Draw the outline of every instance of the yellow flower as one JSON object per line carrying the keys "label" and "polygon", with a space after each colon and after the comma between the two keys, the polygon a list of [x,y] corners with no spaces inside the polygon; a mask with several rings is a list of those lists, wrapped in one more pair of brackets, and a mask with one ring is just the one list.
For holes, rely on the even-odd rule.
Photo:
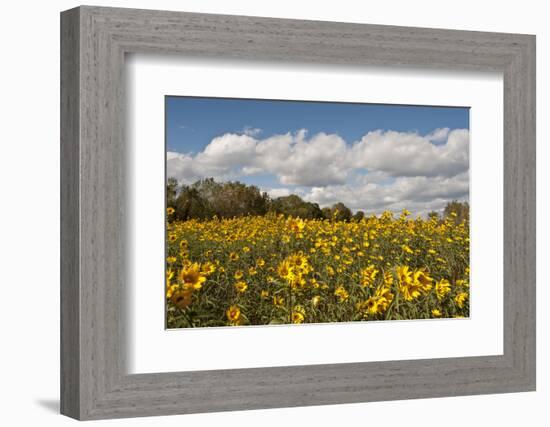
{"label": "yellow flower", "polygon": [[206,277],[201,274],[200,267],[198,263],[194,263],[182,268],[179,277],[180,280],[186,288],[192,287],[193,289],[198,290],[202,287],[202,284],[206,281]]}
{"label": "yellow flower", "polygon": [[461,292],[456,295],[454,299],[459,308],[463,308],[464,304],[468,298],[468,293],[466,292]]}
{"label": "yellow flower", "polygon": [[318,294],[311,299],[311,303],[313,307],[317,307],[319,304],[321,300],[321,298]]}
{"label": "yellow flower", "polygon": [[257,274],[257,270],[253,267],[249,267],[248,274],[251,276],[253,276]]}
{"label": "yellow flower", "polygon": [[168,207],[167,210],[167,215],[172,215],[175,211],[176,210],[172,207]]}
{"label": "yellow flower", "polygon": [[302,219],[298,218],[289,218],[287,221],[286,225],[289,230],[294,233],[299,235],[303,230],[305,226],[305,222]]}
{"label": "yellow flower", "polygon": [[280,296],[274,295],[273,298],[273,305],[280,307],[284,305],[284,298]]}
{"label": "yellow flower", "polygon": [[244,281],[239,281],[235,283],[235,287],[238,292],[243,293],[247,290],[248,286],[246,282]]}
{"label": "yellow flower", "polygon": [[423,292],[426,293],[431,290],[432,286],[433,279],[429,276],[425,269],[421,268],[421,269],[415,271],[413,277],[414,282],[418,285]]}
{"label": "yellow flower", "polygon": [[391,292],[390,288],[389,288],[385,286],[380,286],[376,291],[374,296],[382,300],[378,303],[382,305],[382,311],[386,311],[389,305],[393,301],[394,297],[393,293]]}
{"label": "yellow flower", "polygon": [[406,245],[402,245],[402,250],[407,253],[412,254],[413,252],[413,251],[410,247]]}
{"label": "yellow flower", "polygon": [[239,255],[237,253],[233,252],[232,251],[229,255],[229,259],[232,261],[237,261],[239,259]]}
{"label": "yellow flower", "polygon": [[172,296],[178,288],[178,285],[174,284],[170,284],[172,283],[168,280],[167,279],[166,286],[166,296],[167,298],[171,298]]}
{"label": "yellow flower", "polygon": [[381,312],[381,305],[379,304],[380,300],[379,298],[375,297],[370,297],[365,301],[365,305],[367,313],[372,314],[376,314],[380,312]]}
{"label": "yellow flower", "polygon": [[244,246],[242,249],[244,253],[246,253],[250,252],[250,248],[248,246]]}
{"label": "yellow flower", "polygon": [[399,281],[399,289],[400,293],[404,296],[405,300],[410,301],[417,298],[421,295],[422,283],[416,280],[413,280],[413,275],[408,266],[402,266],[397,269],[397,273]]}
{"label": "yellow flower", "polygon": [[267,298],[269,295],[269,291],[265,290],[262,290],[261,293],[261,297],[263,298]]}
{"label": "yellow flower", "polygon": [[202,273],[207,276],[215,272],[216,268],[214,264],[210,262],[207,262],[203,264],[201,270]]}
{"label": "yellow flower", "polygon": [[349,293],[347,291],[343,286],[339,286],[334,292],[334,295],[338,297],[340,303],[342,303],[346,301],[349,297]]}
{"label": "yellow flower", "polygon": [[237,280],[240,280],[242,278],[244,274],[241,270],[237,270],[234,274],[234,278]]}
{"label": "yellow flower", "polygon": [[227,309],[226,314],[227,318],[231,325],[239,325],[241,322],[241,311],[239,307],[235,305],[232,305]]}
{"label": "yellow flower", "polygon": [[469,283],[467,281],[460,279],[456,281],[456,285],[460,287],[469,287]]}
{"label": "yellow flower", "polygon": [[433,309],[431,310],[432,316],[437,317],[441,317],[442,315],[440,310],[438,309]]}
{"label": "yellow flower", "polygon": [[292,267],[295,267],[300,270],[301,273],[305,274],[309,273],[310,269],[310,268],[307,256],[303,255],[303,253],[299,252],[288,257],[287,259],[289,263]]}
{"label": "yellow flower", "polygon": [[277,271],[280,277],[286,280],[292,288],[306,285],[305,277],[311,270],[307,257],[300,252],[289,256],[278,265]]}
{"label": "yellow flower", "polygon": [[166,296],[167,298],[171,298],[174,292],[178,289],[178,285],[174,284],[171,282],[174,276],[174,273],[170,268],[166,270]]}
{"label": "yellow flower", "polygon": [[171,264],[176,262],[177,258],[172,256],[168,256],[170,257],[167,257],[167,263]]}
{"label": "yellow flower", "polygon": [[178,308],[183,309],[184,309],[190,305],[192,301],[192,290],[182,290],[180,291],[175,291],[170,298],[173,304],[177,306]]}
{"label": "yellow flower", "polygon": [[370,315],[374,315],[386,312],[394,297],[389,288],[384,286],[380,286],[376,291],[374,295],[370,297],[366,300],[357,304],[356,307],[363,315],[364,318],[368,318]]}
{"label": "yellow flower", "polygon": [[291,313],[291,317],[292,323],[297,324],[303,323],[306,314],[305,310],[302,306],[298,305],[294,306]]}
{"label": "yellow flower", "polygon": [[446,279],[442,279],[436,283],[436,293],[438,300],[442,300],[451,290],[451,286],[448,280]]}
{"label": "yellow flower", "polygon": [[378,271],[375,267],[374,265],[369,265],[369,266],[361,271],[361,286],[366,287],[372,287],[374,284]]}
{"label": "yellow flower", "polygon": [[277,271],[280,277],[284,279],[287,279],[291,273],[291,269],[289,264],[288,261],[284,260],[279,265],[277,269]]}
{"label": "yellow flower", "polygon": [[256,265],[261,268],[262,267],[265,265],[265,260],[261,258],[258,258],[256,262]]}
{"label": "yellow flower", "polygon": [[412,282],[412,273],[409,268],[408,266],[399,266],[397,270],[397,274],[400,284],[411,284]]}
{"label": "yellow flower", "polygon": [[391,287],[392,283],[393,285],[394,279],[392,274],[390,271],[386,271],[384,274],[384,279],[383,279],[385,287]]}

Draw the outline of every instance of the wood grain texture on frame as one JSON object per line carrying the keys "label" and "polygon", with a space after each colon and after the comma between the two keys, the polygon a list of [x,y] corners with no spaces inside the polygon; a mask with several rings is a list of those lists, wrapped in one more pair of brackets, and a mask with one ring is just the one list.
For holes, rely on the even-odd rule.
{"label": "wood grain texture on frame", "polygon": [[[535,36],[525,35],[217,15],[83,6],[61,13],[61,412],[79,420],[237,410],[535,390]],[[287,61],[294,63],[338,64],[348,66],[375,65],[462,70],[501,71],[504,77],[504,355],[498,356],[454,358],[147,374],[127,374],[125,367],[126,349],[125,300],[128,272],[126,253],[129,227],[125,224],[127,176],[125,129],[125,97],[124,60],[127,53],[175,54],[184,56]]]}

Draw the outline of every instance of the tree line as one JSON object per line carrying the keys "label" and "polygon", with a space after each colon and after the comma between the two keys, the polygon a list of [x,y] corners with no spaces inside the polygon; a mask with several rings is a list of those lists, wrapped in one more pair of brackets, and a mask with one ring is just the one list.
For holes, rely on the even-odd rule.
{"label": "tree line", "polygon": [[[209,219],[215,216],[219,218],[228,218],[251,215],[265,215],[271,212],[305,219],[330,219],[341,221],[361,220],[366,214],[360,210],[354,214],[345,204],[340,202],[328,207],[321,208],[317,203],[313,203],[302,200],[298,195],[293,195],[271,198],[266,192],[262,192],[257,186],[245,184],[237,181],[217,182],[212,178],[203,179],[189,185],[181,184],[174,178],[168,178],[166,190],[167,207],[175,210],[171,216],[173,220],[203,219]],[[469,206],[467,202],[462,203],[454,201],[447,204],[443,214],[446,217],[455,212],[453,216],[457,221],[465,219],[469,213]],[[436,212],[431,212],[428,216],[440,215]]]}

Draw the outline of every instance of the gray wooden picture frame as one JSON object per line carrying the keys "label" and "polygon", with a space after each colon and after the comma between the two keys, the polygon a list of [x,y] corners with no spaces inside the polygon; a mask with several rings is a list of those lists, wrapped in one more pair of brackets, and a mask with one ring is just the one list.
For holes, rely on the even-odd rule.
{"label": "gray wooden picture frame", "polygon": [[[61,413],[82,420],[373,401],[527,391],[535,389],[535,36],[523,35],[264,18],[81,6],[61,13]],[[126,187],[124,61],[127,53],[177,54],[192,57],[238,58],[325,64],[407,66],[454,70],[485,70],[502,72],[504,81],[504,354],[495,356],[431,359],[128,375],[125,370],[126,328],[125,321],[126,251],[125,197]]]}

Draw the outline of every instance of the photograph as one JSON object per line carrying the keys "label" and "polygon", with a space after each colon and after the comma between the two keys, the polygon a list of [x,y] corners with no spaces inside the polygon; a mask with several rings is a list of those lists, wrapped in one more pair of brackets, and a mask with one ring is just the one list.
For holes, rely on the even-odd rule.
{"label": "photograph", "polygon": [[166,173],[166,328],[183,328],[391,320],[454,318],[469,317],[469,107],[452,106],[424,106],[331,102],[165,96]]}

